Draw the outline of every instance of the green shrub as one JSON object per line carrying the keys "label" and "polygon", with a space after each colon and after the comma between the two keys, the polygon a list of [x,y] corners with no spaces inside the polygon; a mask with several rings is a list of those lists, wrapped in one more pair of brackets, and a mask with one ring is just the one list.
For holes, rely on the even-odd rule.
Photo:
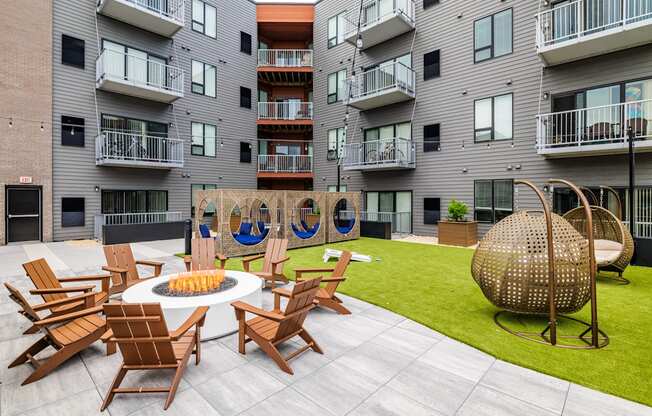
{"label": "green shrub", "polygon": [[468,206],[464,203],[460,201],[453,199],[448,206],[448,219],[452,221],[464,221],[466,216],[468,212]]}

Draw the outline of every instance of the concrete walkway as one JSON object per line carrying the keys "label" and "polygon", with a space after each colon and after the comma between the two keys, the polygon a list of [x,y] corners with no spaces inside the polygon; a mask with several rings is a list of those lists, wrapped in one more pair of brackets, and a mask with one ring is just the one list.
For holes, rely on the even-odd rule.
{"label": "concrete walkway", "polygon": [[[293,360],[294,377],[283,373],[250,342],[245,357],[237,353],[235,335],[204,343],[201,365],[189,367],[173,404],[167,412],[163,412],[164,395],[118,395],[105,414],[114,415],[222,416],[239,415],[404,415],[409,416],[432,415],[496,415],[635,416],[652,415],[650,408],[503,362],[396,314],[347,296],[341,296],[353,315],[342,316],[320,309],[310,313],[306,326],[326,354],[320,355],[310,351]],[[27,365],[7,370],[7,364],[38,336],[20,336],[27,324],[2,287],[0,300],[0,415],[91,415],[99,413],[100,403],[119,365],[121,354],[105,357],[103,345],[97,344],[44,379],[26,386],[19,385],[31,370]],[[44,257],[63,274],[97,273],[104,261],[100,246],[91,242],[68,242],[35,245],[0,247],[0,282],[10,282],[26,293],[32,285],[22,272],[21,263],[36,257]],[[183,264],[173,253],[182,251],[182,240],[134,244],[135,255],[140,258],[153,258],[167,262],[163,273],[183,270]],[[131,382],[148,385],[169,384],[170,374],[135,374],[128,375],[125,386]],[[264,307],[271,308],[272,296],[265,290]],[[282,353],[299,346],[291,342]]]}

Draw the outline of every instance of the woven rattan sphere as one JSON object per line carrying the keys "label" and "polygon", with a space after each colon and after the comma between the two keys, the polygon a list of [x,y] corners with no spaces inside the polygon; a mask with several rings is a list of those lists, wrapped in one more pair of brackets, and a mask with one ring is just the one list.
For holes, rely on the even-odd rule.
{"label": "woven rattan sphere", "polygon": [[[531,314],[549,314],[548,291],[548,272],[547,231],[545,217],[542,212],[520,211],[507,217],[495,225],[480,242],[474,254],[472,265],[472,275],[487,299],[499,308],[518,313]],[[555,300],[557,311],[561,313],[572,313],[582,308],[590,298],[590,273],[588,241],[565,220],[558,215],[552,213],[552,225],[554,248],[554,262],[556,289]]]}

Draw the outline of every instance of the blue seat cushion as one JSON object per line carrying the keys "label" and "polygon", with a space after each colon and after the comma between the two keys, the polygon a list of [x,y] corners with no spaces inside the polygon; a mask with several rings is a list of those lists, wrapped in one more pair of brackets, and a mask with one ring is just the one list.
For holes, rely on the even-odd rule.
{"label": "blue seat cushion", "polygon": [[241,223],[239,231],[240,236],[241,235],[250,235],[253,227],[253,224],[251,223]]}
{"label": "blue seat cushion", "polygon": [[302,219],[303,220],[300,220],[301,225],[305,231],[309,231],[310,229],[310,228],[306,222]]}
{"label": "blue seat cushion", "polygon": [[199,231],[202,238],[211,238],[210,230],[208,226],[204,224],[200,224],[199,227]]}
{"label": "blue seat cushion", "polygon": [[263,240],[260,236],[256,236],[239,234],[235,236],[236,242],[237,240],[240,244],[247,245],[253,245],[257,244]]}

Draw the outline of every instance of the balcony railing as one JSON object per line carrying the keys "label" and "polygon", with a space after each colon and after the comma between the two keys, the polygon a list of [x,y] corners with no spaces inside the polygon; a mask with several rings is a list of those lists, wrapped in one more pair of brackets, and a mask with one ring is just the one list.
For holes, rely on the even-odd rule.
{"label": "balcony railing", "polygon": [[96,64],[96,80],[98,88],[157,101],[170,102],[183,96],[184,78],[184,72],[181,68],[169,65],[153,60],[109,49],[104,49],[98,58]]}
{"label": "balcony railing", "polygon": [[313,118],[313,102],[258,102],[258,120],[312,120]]}
{"label": "balcony railing", "polygon": [[360,33],[362,37],[362,49],[370,47],[399,35],[415,28],[415,4],[413,0],[364,0],[362,7],[362,13],[360,13],[360,8],[356,7],[345,15],[344,20],[344,38],[351,43],[356,44],[358,31],[358,19],[360,19]]}
{"label": "balcony railing", "polygon": [[637,147],[644,149],[652,145],[652,103],[652,99],[608,105],[539,115],[537,119],[537,147],[540,154],[564,156],[585,152],[608,154],[626,151],[628,144],[627,130],[631,127]]}
{"label": "balcony railing", "polygon": [[258,172],[267,173],[311,173],[313,169],[313,155],[258,155]]}
{"label": "balcony railing", "polygon": [[309,49],[258,49],[258,67],[298,68],[303,67],[313,67],[313,50]]}
{"label": "balcony railing", "polygon": [[184,220],[183,213],[181,212],[176,212],[165,211],[161,212],[150,212],[130,213],[108,214],[97,214],[94,218],[94,235],[96,239],[102,239],[102,226],[107,225],[124,225],[145,224],[160,223],[175,222]]}
{"label": "balcony railing", "polygon": [[184,26],[185,18],[185,0],[99,0],[97,8],[98,12],[124,22],[164,36],[171,36]]}
{"label": "balcony railing", "polygon": [[110,130],[104,130],[96,139],[96,164],[110,166],[150,167],[166,169],[184,166],[183,141],[179,139],[144,135],[136,133]]}
{"label": "balcony railing", "polygon": [[[392,224],[392,233],[403,234],[409,234],[412,230],[412,223],[411,225],[412,216],[412,212],[387,212],[365,211],[361,211],[360,216],[361,221],[374,222],[386,222]],[[347,219],[347,218],[355,218],[355,211],[345,211],[340,211],[341,218]]]}
{"label": "balcony railing", "polygon": [[412,140],[403,138],[392,138],[379,140],[348,144],[344,145],[344,151],[343,166],[345,170],[373,170],[396,169],[409,169],[415,167],[415,147]]}
{"label": "balcony railing", "polygon": [[350,98],[350,104],[358,109],[365,110],[408,100],[415,97],[415,71],[400,62],[389,62],[356,75],[348,83]]}
{"label": "balcony railing", "polygon": [[[635,46],[650,41],[650,30],[638,32],[643,26],[652,24],[652,2],[648,0],[576,0],[542,12],[537,15],[536,43],[540,53],[548,54],[552,64],[561,63],[594,55]],[[552,52],[581,42],[588,42],[583,49],[576,46],[575,50]],[[609,42],[600,41],[599,37],[613,35],[614,39]],[[622,36],[623,30],[634,30],[629,36]]]}

